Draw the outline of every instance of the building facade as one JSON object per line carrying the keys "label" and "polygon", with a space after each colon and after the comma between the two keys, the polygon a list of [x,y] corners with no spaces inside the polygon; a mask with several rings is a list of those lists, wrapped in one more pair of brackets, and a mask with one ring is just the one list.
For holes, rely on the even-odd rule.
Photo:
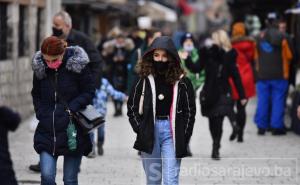
{"label": "building facade", "polygon": [[52,17],[55,12],[61,9],[61,2],[58,0],[53,1],[51,0],[0,0],[0,105],[6,105],[11,107],[20,112],[23,117],[27,117],[33,113],[33,108],[31,94],[33,73],[31,67],[31,60],[33,55],[40,47],[41,40],[51,34]]}

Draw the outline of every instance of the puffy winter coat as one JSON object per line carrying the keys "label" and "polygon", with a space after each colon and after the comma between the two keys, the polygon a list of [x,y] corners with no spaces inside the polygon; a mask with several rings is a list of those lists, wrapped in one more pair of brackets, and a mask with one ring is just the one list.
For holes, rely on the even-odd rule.
{"label": "puffy winter coat", "polygon": [[[255,46],[255,42],[252,40],[246,37],[241,37],[233,40],[232,39],[232,43],[233,49],[234,47],[237,52],[237,57],[236,62],[241,78],[245,93],[245,97],[248,98],[255,96],[255,89],[254,68],[254,64]],[[230,83],[232,90],[232,96],[234,100],[238,100],[239,96],[236,88],[231,78]]]}
{"label": "puffy winter coat", "polygon": [[80,127],[75,123],[77,130],[77,150],[73,152],[68,151],[67,134],[66,130],[70,120],[63,103],[59,96],[55,96],[55,91],[52,83],[54,82],[61,97],[67,102],[68,106],[72,112],[76,112],[92,102],[95,90],[95,86],[92,74],[87,66],[89,59],[87,55],[83,49],[77,46],[75,47],[68,47],[65,52],[62,65],[60,66],[58,70],[53,70],[47,67],[47,66],[40,51],[36,53],[33,59],[32,66],[34,73],[32,94],[34,107],[36,114],[36,116],[39,121],[37,128],[34,135],[34,147],[38,154],[44,151],[55,156],[72,154],[75,155],[87,155],[91,149],[91,141],[88,135],[83,135],[81,127]]}

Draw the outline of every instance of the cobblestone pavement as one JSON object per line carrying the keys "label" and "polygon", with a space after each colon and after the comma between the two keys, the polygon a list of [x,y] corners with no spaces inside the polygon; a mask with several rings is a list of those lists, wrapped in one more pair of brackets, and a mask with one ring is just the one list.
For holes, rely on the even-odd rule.
{"label": "cobblestone pavement", "polygon": [[[180,181],[180,185],[211,184],[238,184],[242,185],[259,184],[299,184],[299,172],[300,144],[300,137],[291,132],[284,136],[272,136],[269,132],[264,136],[257,136],[257,131],[253,121],[253,117],[255,110],[255,99],[248,104],[248,116],[244,139],[245,143],[230,142],[228,138],[231,132],[231,128],[227,118],[224,122],[221,155],[222,159],[219,161],[214,161],[210,159],[211,149],[211,139],[208,128],[208,123],[207,119],[200,116],[199,107],[197,110],[197,116],[193,136],[191,142],[191,149],[193,153],[193,157],[183,159],[181,168]],[[106,128],[106,139],[104,149],[104,156],[91,159],[83,158],[79,180],[79,184],[84,185],[138,185],[145,184],[145,179],[140,158],[132,147],[135,137],[126,116],[118,118],[113,118],[113,106],[109,103]],[[21,127],[14,133],[10,135],[10,149],[17,177],[20,184],[40,184],[40,174],[32,172],[27,169],[29,165],[38,161],[38,156],[33,149],[33,132],[30,126],[33,120],[33,117],[22,123]],[[57,180],[57,185],[62,184],[62,157],[58,159]],[[124,105],[124,113],[127,112]]]}

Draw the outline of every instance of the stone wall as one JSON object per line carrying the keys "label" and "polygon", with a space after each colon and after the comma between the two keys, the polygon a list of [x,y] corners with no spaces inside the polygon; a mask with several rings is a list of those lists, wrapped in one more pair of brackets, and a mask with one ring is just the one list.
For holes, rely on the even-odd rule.
{"label": "stone wall", "polygon": [[[25,17],[25,26],[24,33],[26,41],[23,47],[25,47],[25,55],[21,57],[18,56],[19,40],[19,4],[12,0],[12,3],[8,3],[7,10],[7,25],[9,32],[7,36],[7,43],[9,47],[8,55],[8,59],[0,61],[0,105],[6,105],[11,107],[20,113],[24,119],[25,118],[33,114],[33,108],[31,94],[33,73],[31,67],[31,59],[38,47],[36,43],[37,33],[37,11],[39,7],[42,12],[40,25],[41,34],[39,35],[40,41],[45,37],[51,34],[50,32],[51,28],[51,18],[54,13],[58,11],[61,6],[61,2],[49,0],[42,1],[36,0],[38,1],[30,1],[30,4],[25,5],[26,9]],[[42,6],[38,3],[42,2]]]}

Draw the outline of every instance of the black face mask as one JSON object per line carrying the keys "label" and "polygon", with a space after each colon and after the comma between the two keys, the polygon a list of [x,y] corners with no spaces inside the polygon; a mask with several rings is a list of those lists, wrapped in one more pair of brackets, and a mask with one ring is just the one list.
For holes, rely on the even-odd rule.
{"label": "black face mask", "polygon": [[63,35],[63,30],[62,29],[58,29],[54,27],[52,27],[53,35],[54,36],[59,37]]}
{"label": "black face mask", "polygon": [[169,62],[154,61],[154,64],[153,62],[155,70],[160,73],[164,73],[168,68],[168,66]]}

